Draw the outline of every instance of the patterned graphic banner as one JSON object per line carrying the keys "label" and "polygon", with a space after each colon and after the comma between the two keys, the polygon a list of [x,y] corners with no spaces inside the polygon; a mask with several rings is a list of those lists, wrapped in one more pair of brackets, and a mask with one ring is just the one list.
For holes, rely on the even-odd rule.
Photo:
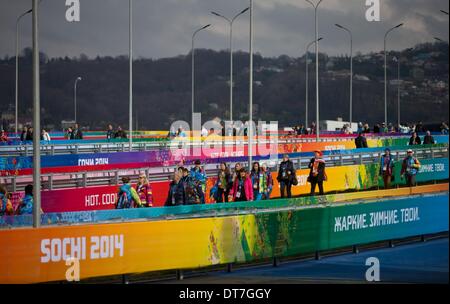
{"label": "patterned graphic banner", "polygon": [[[103,187],[93,187],[58,190],[42,191],[42,208],[45,213],[53,213],[87,211],[104,210],[114,209],[114,205],[118,190],[118,186],[105,186]],[[366,190],[376,188],[384,188],[383,181],[379,174],[380,165],[378,163],[370,164],[327,168],[328,181],[324,183],[325,192],[341,192],[349,190]],[[449,176],[449,166],[448,159],[431,159],[422,161],[422,167],[417,177],[417,182],[424,182],[444,180],[448,180]],[[154,199],[154,207],[159,207],[164,206],[167,196],[169,188],[169,182],[157,182],[152,184]],[[310,184],[306,181],[310,171],[305,169],[297,171],[298,186],[292,188],[292,195],[296,196],[310,194]],[[406,181],[400,177],[401,162],[395,162],[395,178],[391,186],[405,185]],[[279,184],[277,180],[277,172],[273,172],[272,175],[274,182],[274,186],[271,198],[277,198],[281,197]],[[207,203],[212,203],[209,190],[213,187],[216,181],[215,176],[207,179],[207,190],[206,197]],[[13,205],[17,205],[20,201],[23,194],[19,193],[14,193],[13,200]]]}
{"label": "patterned graphic banner", "polygon": [[[165,166],[172,166],[182,163],[191,164],[199,158],[204,164],[211,163],[247,161],[248,149],[244,144],[235,146],[224,146],[206,147],[209,149],[178,149],[170,150],[165,148],[157,150],[142,152],[128,152],[81,154],[72,154],[49,156],[41,156],[42,174],[58,173],[95,171],[140,168],[147,167],[151,168]],[[294,157],[305,157],[315,150],[327,151],[327,154],[338,153],[375,152],[384,147],[389,147],[400,150],[406,146],[408,139],[395,139],[368,140],[369,149],[363,149],[355,150],[355,143],[351,140],[330,142],[281,144],[277,146],[264,145],[254,148],[253,154],[256,160],[264,160],[272,157],[281,158],[284,153],[290,154]],[[15,156],[13,157],[0,157],[0,176],[32,175],[33,157]],[[435,147],[444,147],[446,143],[441,143]]]}
{"label": "patterned graphic banner", "polygon": [[78,259],[81,279],[93,277],[174,269],[189,269],[229,263],[257,261],[265,258],[290,256],[384,240],[448,231],[448,193],[444,194],[392,199],[369,203],[245,215],[185,220],[141,222],[83,226],[68,226],[34,229],[0,230],[0,247],[9,249],[0,251],[0,283],[30,283],[65,280],[73,264],[65,262],[72,258]]}

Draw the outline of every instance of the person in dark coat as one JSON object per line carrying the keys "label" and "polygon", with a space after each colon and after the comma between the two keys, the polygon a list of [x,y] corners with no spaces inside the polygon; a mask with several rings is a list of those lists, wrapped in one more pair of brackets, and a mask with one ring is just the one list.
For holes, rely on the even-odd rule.
{"label": "person in dark coat", "polygon": [[169,186],[169,192],[165,204],[166,207],[184,205],[186,200],[186,197],[184,185],[178,172],[176,172],[173,177],[173,179]]}
{"label": "person in dark coat", "polygon": [[358,136],[355,140],[355,144],[357,149],[366,148],[368,148],[367,140],[365,136],[364,137],[364,133],[360,132]]}
{"label": "person in dark coat", "polygon": [[315,157],[311,159],[310,164],[309,162],[308,168],[310,169],[310,173],[307,181],[311,183],[311,193],[310,191],[311,196],[315,196],[315,189],[318,184],[319,188],[320,195],[324,195],[324,193],[323,182],[327,180],[327,176],[325,170],[326,165],[324,160],[322,159],[323,153],[320,151],[315,151]]}
{"label": "person in dark coat", "polygon": [[22,133],[21,134],[20,139],[22,142],[26,141],[27,133],[28,133],[28,129],[27,127],[23,127]]}
{"label": "person in dark coat", "polygon": [[434,137],[432,136],[430,131],[427,131],[426,134],[425,138],[424,136],[424,140],[423,144],[426,145],[434,145],[436,143]]}
{"label": "person in dark coat", "polygon": [[287,197],[290,198],[292,197],[291,190],[293,183],[294,178],[296,178],[296,174],[294,166],[292,161],[289,160],[289,156],[287,155],[288,154],[284,155],[283,160],[280,164],[277,179],[279,181],[280,185],[281,198],[285,198],[287,193]]}
{"label": "person in dark coat", "polygon": [[80,129],[78,124],[75,124],[75,125],[70,136],[70,139],[73,140],[82,140],[83,138],[83,134],[81,130]]}
{"label": "person in dark coat", "polygon": [[26,134],[26,141],[33,141],[33,128],[31,127],[29,127]]}
{"label": "person in dark coat", "polygon": [[108,125],[108,128],[106,132],[106,138],[109,140],[114,138],[115,137],[115,133],[113,129],[113,126],[112,125]]}
{"label": "person in dark coat", "polygon": [[410,146],[415,145],[421,145],[422,143],[420,137],[416,134],[418,133],[414,132],[411,137],[409,143]]}

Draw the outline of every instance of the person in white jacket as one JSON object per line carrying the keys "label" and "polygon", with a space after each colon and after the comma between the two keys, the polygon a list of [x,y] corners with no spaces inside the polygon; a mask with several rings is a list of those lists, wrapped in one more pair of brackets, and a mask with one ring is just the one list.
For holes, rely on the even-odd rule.
{"label": "person in white jacket", "polygon": [[44,129],[43,128],[41,136],[41,140],[50,142],[51,140],[51,138],[48,132]]}

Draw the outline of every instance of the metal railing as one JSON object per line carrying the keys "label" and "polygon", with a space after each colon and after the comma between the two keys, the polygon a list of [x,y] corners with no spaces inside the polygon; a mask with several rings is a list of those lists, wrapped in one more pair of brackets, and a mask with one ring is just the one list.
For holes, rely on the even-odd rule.
{"label": "metal railing", "polygon": [[[74,141],[74,143],[58,143],[56,141],[49,143],[42,142],[41,147],[41,155],[78,154],[103,153],[126,152],[130,152],[129,142],[103,142],[93,143],[78,141]],[[188,138],[170,141],[141,142],[137,141],[133,143],[131,151],[138,152],[149,151],[161,149],[165,149],[182,145],[186,147],[201,147],[206,144],[222,144],[227,147],[233,145],[240,146],[240,145],[247,146],[248,140],[243,137],[237,137],[233,139],[227,137],[222,140],[191,140]],[[33,148],[32,144],[20,144],[22,145],[0,146],[0,156],[33,156]],[[254,142],[257,144],[286,144],[309,143],[315,143],[317,140],[310,138],[303,138],[291,137],[285,138],[281,137],[276,139],[268,139],[259,138]],[[353,141],[355,138],[341,137],[327,137],[321,138],[320,142],[332,142]],[[404,139],[408,141],[409,137],[401,136],[392,136],[390,137],[377,137],[377,139]]]}
{"label": "metal railing", "polygon": [[[149,178],[150,182],[156,182],[167,181],[171,174],[176,170],[176,166],[152,168],[147,167],[132,169],[124,169],[88,172],[43,174],[41,178],[42,185],[44,190],[48,190],[100,186],[111,186],[118,185],[122,176],[128,176],[133,180],[137,180],[139,175],[144,171]],[[376,152],[369,152],[365,151],[352,153],[331,154],[323,157],[329,167],[370,164],[379,161],[381,157],[384,153],[382,148]],[[436,147],[431,147],[415,148],[415,157],[420,159],[448,158],[448,146]],[[5,177],[0,177],[0,183],[6,185],[9,191],[15,192],[19,189],[23,189],[28,184],[32,182],[32,176],[7,176]],[[290,158],[296,169],[306,169],[310,161],[311,157],[304,156]],[[219,163],[214,164],[206,164],[204,167],[208,176],[216,176],[219,168]],[[401,160],[406,157],[406,150],[399,147],[393,149],[392,154],[396,160]],[[276,170],[279,164],[280,160],[265,160],[260,163],[266,163],[271,170]],[[232,169],[238,161],[228,163]]]}

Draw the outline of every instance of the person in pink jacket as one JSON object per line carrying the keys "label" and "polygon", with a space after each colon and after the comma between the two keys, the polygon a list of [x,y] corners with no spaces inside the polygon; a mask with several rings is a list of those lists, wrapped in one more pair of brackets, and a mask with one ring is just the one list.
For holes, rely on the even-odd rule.
{"label": "person in pink jacket", "polygon": [[255,200],[254,199],[253,194],[252,182],[245,169],[240,169],[239,174],[235,180],[232,188],[230,194],[230,198],[232,198],[234,202],[251,201]]}

